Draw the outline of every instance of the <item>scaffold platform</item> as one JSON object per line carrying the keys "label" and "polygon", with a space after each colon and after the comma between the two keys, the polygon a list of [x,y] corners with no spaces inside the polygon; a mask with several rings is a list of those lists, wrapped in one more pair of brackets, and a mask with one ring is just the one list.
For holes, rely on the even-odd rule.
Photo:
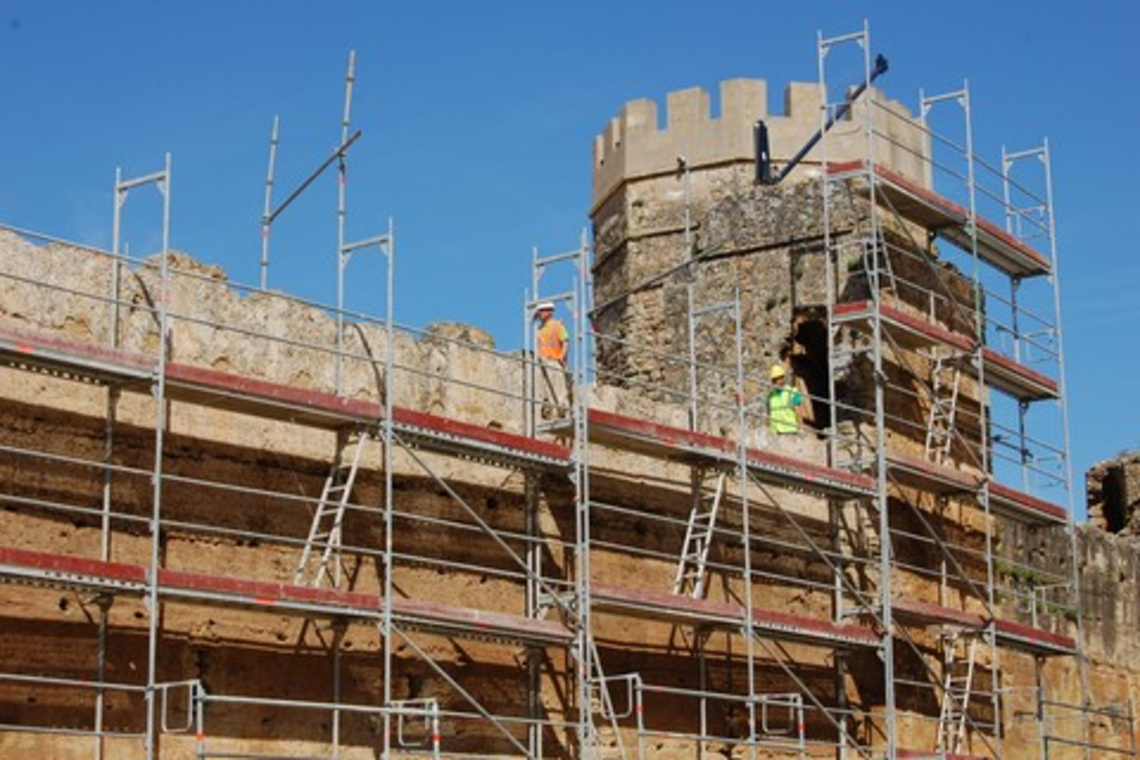
{"label": "scaffold platform", "polygon": [[[970,223],[970,211],[947,198],[876,163],[870,163],[865,160],[831,163],[827,168],[829,176],[835,180],[873,177],[874,191],[883,198],[890,209],[904,219],[936,233],[968,252],[973,250],[974,235]],[[978,218],[975,225],[978,256],[993,266],[1013,277],[1027,277],[1052,274],[1052,267],[1048,259],[1024,242],[987,220]],[[857,188],[864,193],[869,193],[872,183],[862,182]]]}
{"label": "scaffold platform", "polygon": [[[150,569],[143,566],[25,550],[12,547],[0,547],[0,578],[10,582],[142,597],[154,582],[158,594],[166,600],[228,605],[304,616],[343,617],[379,622],[385,612],[380,595],[161,568],[153,578]],[[394,596],[391,603],[392,620],[401,626],[453,637],[487,639],[544,646],[566,646],[573,638],[571,632],[558,622]]]}

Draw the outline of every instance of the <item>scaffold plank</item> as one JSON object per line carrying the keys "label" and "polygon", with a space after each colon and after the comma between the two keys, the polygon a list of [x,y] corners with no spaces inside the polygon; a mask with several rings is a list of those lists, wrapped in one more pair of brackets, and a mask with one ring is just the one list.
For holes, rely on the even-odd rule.
{"label": "scaffold plank", "polygon": [[980,756],[968,755],[964,754],[940,752],[934,751],[899,748],[896,754],[898,758],[910,760],[985,760]]}
{"label": "scaffold plank", "polygon": [[1071,637],[1013,621],[1000,619],[995,621],[995,630],[999,643],[1010,648],[1022,650],[1037,655],[1072,655],[1077,649],[1077,642]]}
{"label": "scaffold plank", "polygon": [[[911,350],[941,346],[956,349],[967,353],[973,350],[974,343],[970,337],[950,330],[927,319],[886,304],[880,304],[879,309],[880,319],[884,327],[890,331],[890,336],[898,345]],[[866,328],[873,316],[874,304],[868,300],[835,304],[832,316],[837,323],[849,323]]]}
{"label": "scaffold plank", "polygon": [[[349,398],[328,392],[303,388],[170,361],[166,365],[166,390],[171,399],[297,424],[334,429],[350,424],[380,425],[385,409],[376,401]],[[551,442],[396,406],[393,410],[393,425],[416,445],[426,449],[496,464],[567,469],[570,465],[570,450]],[[25,363],[84,376],[95,374],[104,379],[145,381],[154,378],[155,362],[142,354],[0,327],[0,355],[14,363]]]}
{"label": "scaffold plank", "polygon": [[895,451],[887,452],[887,463],[890,476],[893,480],[901,485],[913,487],[923,491],[946,495],[950,494],[976,492],[981,486],[983,481],[980,475],[962,471],[946,465],[937,464],[921,458]]}
{"label": "scaffold plank", "polygon": [[445,452],[494,460],[499,458],[526,464],[543,465],[559,469],[567,468],[571,465],[570,450],[566,447],[551,442],[396,406],[393,410],[393,422],[399,432],[423,447]]}
{"label": "scaffold plank", "polygon": [[[736,442],[731,439],[669,426],[592,408],[587,411],[588,430],[591,440],[600,444],[658,458],[699,463],[718,464],[729,467],[736,463],[739,455]],[[753,448],[745,450],[747,466],[759,480],[775,485],[811,491],[843,498],[869,496],[875,494],[874,483],[869,477]]]}
{"label": "scaffold plank", "polygon": [[5,362],[14,366],[25,366],[103,382],[147,382],[152,376],[153,363],[140,355],[95,344],[81,343],[12,327],[4,326],[0,331],[0,354]]}
{"label": "scaffold plank", "polygon": [[[993,621],[998,644],[1004,646],[1037,654],[1071,654],[1076,648],[1076,641],[1071,637],[1010,620],[995,617]],[[983,615],[934,604],[899,598],[892,601],[893,615],[902,622],[924,626],[948,625],[980,631],[988,624],[988,618]]]}
{"label": "scaffold plank", "polygon": [[[712,626],[726,628],[741,628],[745,624],[746,612],[743,606],[735,603],[717,602],[687,596],[633,589],[607,584],[593,583],[591,587],[591,597],[595,609],[631,613],[648,618],[701,626]],[[876,647],[880,640],[874,631],[863,626],[839,623],[772,610],[754,609],[752,624],[757,635],[767,638],[824,646],[845,648],[856,647]]]}
{"label": "scaffold plank", "polygon": [[[875,163],[874,168],[875,190],[884,197],[893,211],[905,219],[937,233],[968,253],[972,252],[975,238],[979,257],[1014,278],[1050,274],[1052,269],[1050,261],[1029,245],[986,219],[976,218],[975,230],[970,229],[970,215],[967,209],[945,197]],[[855,178],[867,175],[868,163],[862,160],[829,164],[828,173],[834,179]],[[868,185],[861,188],[868,192]]]}
{"label": "scaffold plank", "polygon": [[29,582],[69,587],[102,588],[109,590],[141,592],[147,581],[147,574],[144,568],[134,565],[45,553],[11,547],[0,546],[0,575],[10,579],[25,580]]}
{"label": "scaffold plank", "polygon": [[170,396],[179,400],[227,410],[301,424],[330,428],[335,428],[350,423],[376,423],[382,415],[382,407],[376,402],[348,398],[331,393],[301,388],[263,380],[235,375],[197,366],[167,362],[167,391]]}
{"label": "scaffold plank", "polygon": [[995,512],[1022,522],[1063,524],[1067,523],[1067,512],[1063,507],[1001,484],[991,483],[989,489],[991,509]]}
{"label": "scaffold plank", "polygon": [[1008,356],[989,348],[983,348],[982,357],[984,363],[986,384],[1003,392],[1020,401],[1036,401],[1060,398],[1060,387],[1058,382],[1042,373],[1030,368]]}
{"label": "scaffold plank", "polygon": [[[383,609],[380,595],[159,568],[156,575],[159,594],[167,599],[238,606],[307,615],[355,617],[375,621],[381,619]],[[447,605],[420,600],[397,597],[392,600],[392,618],[399,624],[449,636],[472,638],[486,638],[540,645],[563,646],[573,639],[570,631],[557,621],[534,619],[498,612]],[[0,576],[6,580],[70,588],[79,588],[142,596],[149,588],[151,573],[146,567],[0,546]]]}
{"label": "scaffold plank", "polygon": [[896,598],[891,603],[894,617],[903,622],[922,626],[945,625],[980,631],[986,625],[986,618],[982,615],[939,605],[905,598]]}
{"label": "scaffold plank", "polygon": [[[986,384],[1020,401],[1034,401],[1059,398],[1060,392],[1059,384],[1051,378],[1005,355],[987,347],[981,351]],[[972,352],[976,345],[971,337],[950,330],[938,324],[893,306],[883,304],[878,307],[881,323],[896,344],[909,350],[942,346],[968,353]],[[838,304],[832,312],[836,322],[868,329],[875,305],[870,300]],[[973,376],[977,378],[977,369],[972,365],[967,365]]]}
{"label": "scaffold plank", "polygon": [[557,621],[526,618],[490,611],[446,605],[414,599],[396,598],[393,602],[393,614],[404,627],[420,627],[433,632],[450,632],[459,635],[522,639],[528,642],[559,646],[568,645],[574,637],[567,628]]}

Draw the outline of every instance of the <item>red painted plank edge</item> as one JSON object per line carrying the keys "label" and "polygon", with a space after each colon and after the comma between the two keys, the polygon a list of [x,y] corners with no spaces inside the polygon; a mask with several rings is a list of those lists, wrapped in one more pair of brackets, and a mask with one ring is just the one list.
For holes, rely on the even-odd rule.
{"label": "red painted plank edge", "polygon": [[207,390],[222,391],[269,401],[329,411],[367,421],[378,421],[381,415],[382,409],[378,403],[343,397],[327,392],[305,389],[253,378],[249,378],[205,368],[171,362],[166,365],[168,380],[199,386]]}
{"label": "red painted plank edge", "polygon": [[[291,602],[318,605],[374,614],[383,610],[379,595],[328,589],[312,588],[277,582],[270,582],[159,568],[158,583],[162,590],[216,594],[231,601],[261,605]],[[554,639],[570,640],[571,633],[558,622],[525,618],[504,613],[457,607],[412,599],[393,598],[393,614],[399,617],[412,617],[433,623],[472,628],[478,632],[508,635],[522,633]],[[145,567],[0,546],[0,566],[7,565],[44,573],[86,577],[95,582],[115,583],[128,582],[144,586],[149,573]]]}
{"label": "red painted plank edge", "polygon": [[891,452],[887,455],[888,463],[893,466],[913,471],[923,477],[956,485],[965,490],[971,490],[979,488],[982,482],[980,477],[947,466],[936,464],[920,458],[899,452]]}
{"label": "red painted plank edge", "polygon": [[[207,368],[171,362],[166,365],[167,378],[175,385],[181,384],[200,388],[208,392],[220,392],[278,404],[284,404],[346,416],[363,422],[376,423],[381,420],[383,409],[379,403],[342,397],[335,394],[226,373]],[[569,461],[570,449],[550,442],[434,415],[397,407],[393,411],[394,421],[443,434],[550,458]],[[71,355],[78,366],[83,359],[94,359],[135,369],[151,369],[154,363],[143,355],[6,328],[0,328],[0,337],[5,337],[17,344],[19,352],[34,355],[42,349]]]}
{"label": "red painted plank edge", "polygon": [[452,419],[400,407],[393,407],[393,419],[395,423],[424,428],[450,435],[531,453],[551,458],[569,461],[570,455],[569,448],[546,441]]}
{"label": "red painted plank edge", "polygon": [[892,601],[892,609],[898,618],[911,618],[929,623],[959,625],[970,628],[981,629],[985,624],[985,618],[981,615],[938,605],[909,599],[899,598]]}
{"label": "red painted plank edge", "polygon": [[993,482],[990,486],[991,498],[1005,501],[1029,512],[1036,512],[1059,521],[1066,521],[1067,514],[1064,508],[1021,491]]}
{"label": "red painted plank edge", "polygon": [[[650,606],[678,612],[717,618],[743,625],[745,612],[743,606],[734,603],[718,602],[670,594],[626,588],[608,584],[594,583],[591,587],[591,594],[596,601]],[[862,626],[843,624],[782,612],[753,609],[753,623],[768,632],[778,633],[784,631],[803,637],[830,639],[838,638],[871,646],[877,645],[879,639],[874,632]]]}
{"label": "red painted plank edge", "polygon": [[27,569],[51,573],[87,576],[117,583],[145,583],[147,578],[146,570],[140,566],[25,550],[11,547],[0,547],[0,565],[11,565]]}
{"label": "red painted plank edge", "polygon": [[996,365],[996,368],[1022,379],[1025,387],[1040,389],[1043,395],[1050,397],[1056,397],[1060,396],[1059,384],[1051,378],[1024,365],[1005,355],[985,347],[983,351],[983,358],[985,362]]}
{"label": "red painted plank edge", "polygon": [[[983,348],[983,360],[993,366],[994,374],[1000,372],[1017,379],[1016,383],[1038,395],[1055,397],[1059,395],[1059,384],[1051,378],[1013,359],[990,348]],[[882,305],[879,312],[884,319],[928,338],[963,351],[971,351],[975,345],[971,338],[951,331],[942,326],[890,306]],[[840,303],[833,311],[837,316],[870,317],[873,307],[870,301]]]}
{"label": "red painted plank edge", "polygon": [[1033,646],[1069,650],[1076,649],[1076,641],[1071,637],[1036,628],[1012,621],[999,619],[995,621],[995,626],[999,635],[1023,641]]}
{"label": "red painted plank edge", "polygon": [[126,367],[133,371],[149,370],[154,363],[143,355],[93,344],[72,341],[47,334],[5,326],[0,328],[0,339],[13,343],[19,353],[32,356],[39,354],[52,353],[68,354],[88,360]]}
{"label": "red painted plank edge", "polygon": [[[875,173],[877,177],[917,197],[933,206],[947,215],[960,217],[964,221],[970,217],[967,209],[940,195],[917,184],[895,172],[875,163]],[[1044,272],[1051,271],[1051,264],[1047,259],[1024,242],[1003,230],[987,219],[977,218],[978,229],[993,238],[999,243],[1016,251],[1023,255]],[[830,175],[839,175],[854,171],[865,170],[867,165],[864,159],[832,164],[827,168]]]}
{"label": "red painted plank edge", "polygon": [[[686,446],[700,448],[720,454],[735,455],[737,444],[729,439],[632,418],[606,411],[591,408],[587,411],[589,424],[612,429],[623,433],[638,435],[650,439],[668,447],[678,448]],[[758,465],[787,469],[797,473],[805,482],[836,481],[859,490],[870,491],[874,489],[874,481],[867,476],[836,469],[748,447],[746,454],[749,461]]]}
{"label": "red painted plank edge", "polygon": [[[890,306],[882,305],[879,310],[883,318],[896,322],[901,326],[941,343],[965,351],[970,351],[973,347],[973,341],[966,336],[951,331],[937,324]],[[864,301],[840,303],[834,309],[835,314],[841,316],[861,316],[870,317],[873,309],[872,301]]]}

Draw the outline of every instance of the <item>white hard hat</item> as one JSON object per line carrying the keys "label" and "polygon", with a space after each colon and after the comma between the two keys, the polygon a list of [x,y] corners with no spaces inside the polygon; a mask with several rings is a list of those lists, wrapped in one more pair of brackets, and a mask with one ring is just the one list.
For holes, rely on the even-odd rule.
{"label": "white hard hat", "polygon": [[555,304],[551,301],[544,301],[537,304],[535,308],[535,312],[547,310],[553,311],[555,308]]}

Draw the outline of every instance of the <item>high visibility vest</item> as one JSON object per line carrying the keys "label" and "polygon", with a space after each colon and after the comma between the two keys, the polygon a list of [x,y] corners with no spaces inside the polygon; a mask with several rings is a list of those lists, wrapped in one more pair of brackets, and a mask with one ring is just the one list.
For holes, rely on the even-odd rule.
{"label": "high visibility vest", "polygon": [[552,317],[539,327],[537,331],[537,351],[539,358],[565,363],[568,347],[569,334],[566,328],[561,321]]}
{"label": "high visibility vest", "polygon": [[799,421],[796,408],[802,404],[802,398],[798,391],[791,388],[781,387],[770,391],[768,397],[769,426],[772,432],[779,434],[798,433]]}

